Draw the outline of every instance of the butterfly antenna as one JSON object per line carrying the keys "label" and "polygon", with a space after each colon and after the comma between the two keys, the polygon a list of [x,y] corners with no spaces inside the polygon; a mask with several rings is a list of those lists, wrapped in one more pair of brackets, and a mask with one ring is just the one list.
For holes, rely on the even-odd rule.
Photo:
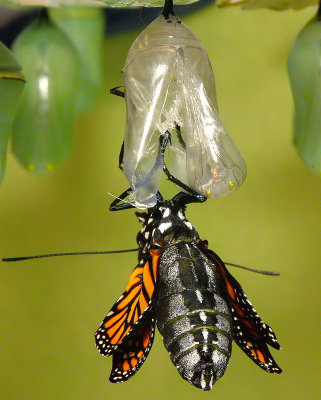
{"label": "butterfly antenna", "polygon": [[278,272],[270,271],[255,269],[247,267],[232,263],[226,262],[224,260],[224,264],[235,267],[247,270],[253,272],[262,274],[267,275],[274,276],[278,276],[281,274]]}
{"label": "butterfly antenna", "polygon": [[111,251],[92,251],[78,252],[56,253],[39,255],[20,257],[14,257],[2,258],[2,261],[6,262],[17,261],[27,260],[34,259],[52,257],[62,256],[77,255],[86,255],[107,254],[113,254],[131,252],[135,252],[139,250],[140,249],[136,248],[134,249],[117,250]]}

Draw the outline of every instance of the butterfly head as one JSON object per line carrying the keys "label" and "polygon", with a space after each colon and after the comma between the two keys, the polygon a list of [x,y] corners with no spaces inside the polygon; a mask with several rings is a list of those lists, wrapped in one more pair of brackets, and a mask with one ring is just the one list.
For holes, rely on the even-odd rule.
{"label": "butterfly head", "polygon": [[137,237],[137,241],[140,247],[151,246],[149,245],[157,243],[163,246],[167,246],[184,241],[189,241],[200,240],[197,232],[192,224],[185,218],[185,205],[172,201],[163,201],[163,202],[150,209],[145,213],[136,213],[137,217],[143,224],[143,225]]}

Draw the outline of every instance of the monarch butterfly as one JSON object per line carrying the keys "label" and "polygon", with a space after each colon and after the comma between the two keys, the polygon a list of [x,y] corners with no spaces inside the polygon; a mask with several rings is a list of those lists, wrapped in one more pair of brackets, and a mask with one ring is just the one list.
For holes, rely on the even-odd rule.
{"label": "monarch butterfly", "polygon": [[130,200],[138,207],[151,207],[155,205],[162,172],[162,164],[157,162],[159,136],[168,131],[172,134],[168,155],[168,167],[172,174],[195,191],[206,197],[215,197],[225,195],[236,189],[245,179],[246,165],[219,117],[216,96],[215,82],[211,65],[204,47],[195,34],[174,15],[172,1],[166,1],[162,15],[152,22],[135,40],[128,53],[123,73],[127,114],[123,158],[123,170],[131,186]]}
{"label": "monarch butterfly", "polygon": [[[139,370],[149,353],[153,343],[156,323],[172,361],[183,378],[193,385],[204,390],[211,390],[213,385],[225,373],[231,353],[232,339],[260,367],[269,373],[281,373],[281,370],[272,357],[267,345],[279,350],[280,346],[272,329],[262,321],[247,298],[241,286],[228,271],[219,256],[209,249],[206,241],[201,240],[196,230],[185,216],[186,204],[200,200],[191,194],[180,192],[171,201],[164,200],[158,192],[158,203],[146,212],[136,214],[143,225],[137,236],[137,242],[139,246],[138,263],[131,275],[126,289],[110,310],[95,334],[97,348],[103,356],[113,355],[113,363],[110,378],[111,382],[122,382],[128,380]],[[111,209],[116,210],[125,208],[114,200]]]}
{"label": "monarch butterfly", "polygon": [[79,65],[79,61],[76,51],[66,35],[54,24],[49,20],[45,10],[40,18],[20,34],[13,46],[13,51],[21,64],[27,80],[18,107],[13,124],[13,137],[12,144],[14,153],[20,163],[30,171],[37,173],[47,173],[62,165],[69,155],[72,147],[73,122],[75,101],[77,92]]}
{"label": "monarch butterfly", "polygon": [[[204,390],[211,390],[214,384],[225,373],[231,353],[232,340],[262,369],[270,373],[278,373],[282,372],[270,353],[268,345],[280,350],[280,346],[272,329],[262,321],[245,294],[240,284],[228,271],[224,263],[217,254],[210,250],[206,240],[201,240],[196,230],[185,216],[186,204],[205,201],[197,194],[180,192],[170,201],[164,199],[158,191],[156,206],[143,213],[136,212],[137,217],[143,224],[137,236],[138,249],[111,251],[60,253],[23,257],[3,258],[2,261],[15,261],[65,255],[120,253],[138,251],[138,263],[131,274],[127,287],[111,309],[95,333],[96,346],[103,356],[113,355],[113,363],[110,379],[114,383],[126,381],[138,371],[146,359],[152,347],[156,323],[172,361],[183,378],[193,385]],[[121,198],[117,198],[111,205],[110,210],[119,210],[133,207],[131,203],[120,204]],[[277,273],[255,270],[253,271],[273,275]]]}

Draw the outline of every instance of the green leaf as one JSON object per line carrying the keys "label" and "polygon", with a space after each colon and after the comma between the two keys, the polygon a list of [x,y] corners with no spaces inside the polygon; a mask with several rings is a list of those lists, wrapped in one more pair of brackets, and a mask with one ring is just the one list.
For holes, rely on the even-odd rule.
{"label": "green leaf", "polygon": [[[41,5],[49,7],[56,7],[61,5],[70,6],[97,6],[97,5],[121,8],[126,7],[163,7],[164,3],[164,0],[0,0],[0,4],[9,5],[26,5],[30,6],[32,5],[39,6]],[[174,5],[184,5],[194,3],[199,0],[174,0]]]}
{"label": "green leaf", "polygon": [[262,8],[269,8],[277,10],[294,9],[299,9],[310,6],[316,5],[320,2],[317,0],[217,0],[217,5],[220,7],[224,7],[240,5],[245,9]]}
{"label": "green leaf", "polygon": [[[103,2],[107,5],[113,7],[143,7],[141,6],[148,7],[163,7],[164,3],[164,0],[104,0]],[[184,5],[197,2],[199,0],[174,0],[174,4],[177,5]]]}

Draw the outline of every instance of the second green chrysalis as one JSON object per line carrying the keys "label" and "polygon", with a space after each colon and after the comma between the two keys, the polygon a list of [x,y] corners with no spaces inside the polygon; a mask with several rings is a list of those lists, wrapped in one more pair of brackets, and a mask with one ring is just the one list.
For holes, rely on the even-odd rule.
{"label": "second green chrysalis", "polygon": [[44,15],[23,31],[14,44],[13,50],[21,64],[27,80],[13,125],[13,138],[12,143],[13,151],[19,162],[29,170],[38,173],[44,173],[49,172],[62,165],[71,152],[72,146],[73,121],[79,74],[79,60],[75,49],[65,34]]}
{"label": "second green chrysalis", "polygon": [[49,14],[54,23],[67,35],[77,50],[80,60],[80,82],[76,102],[76,112],[83,112],[93,107],[97,99],[99,92],[103,86],[103,53],[104,31],[104,17],[103,10],[98,7],[57,7],[49,9]]}
{"label": "second green chrysalis", "polygon": [[294,141],[299,155],[310,170],[321,178],[321,72],[320,68],[321,64],[321,6],[318,15],[305,26],[296,39],[291,50],[288,62],[288,68],[294,100],[295,106],[294,129]]}
{"label": "second green chrysalis", "polygon": [[21,67],[12,53],[5,45],[0,42],[0,184],[3,179],[6,165],[7,147],[8,143],[17,102],[22,92],[25,81],[21,71]]}

